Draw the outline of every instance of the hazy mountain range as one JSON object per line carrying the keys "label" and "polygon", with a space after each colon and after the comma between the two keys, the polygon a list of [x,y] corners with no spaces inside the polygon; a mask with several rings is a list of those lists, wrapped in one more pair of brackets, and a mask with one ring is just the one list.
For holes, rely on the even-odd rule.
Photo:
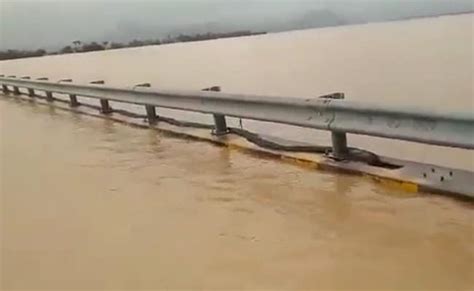
{"label": "hazy mountain range", "polygon": [[119,41],[124,42],[136,39],[162,38],[170,35],[212,32],[226,32],[238,30],[266,31],[271,32],[299,29],[402,19],[414,17],[473,11],[474,0],[296,0],[173,0],[137,1],[85,0],[0,0],[0,49],[34,49],[38,48],[55,49],[68,44],[75,40],[90,41]]}

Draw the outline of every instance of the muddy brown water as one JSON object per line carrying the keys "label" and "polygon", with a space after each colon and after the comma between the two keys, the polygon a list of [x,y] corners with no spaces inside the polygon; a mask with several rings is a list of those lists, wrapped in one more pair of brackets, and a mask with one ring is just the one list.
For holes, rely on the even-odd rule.
{"label": "muddy brown water", "polygon": [[[6,289],[64,290],[69,289],[332,289],[444,289],[474,289],[474,214],[472,205],[443,197],[410,194],[380,186],[367,179],[303,169],[262,157],[231,151],[204,143],[172,138],[150,130],[138,129],[41,105],[0,96],[1,288]],[[43,76],[54,78],[71,77],[80,82],[103,78],[110,84],[125,85],[146,81],[172,88],[198,89],[217,84],[231,92],[283,95],[315,95],[344,90],[350,99],[377,102],[412,104],[457,110],[472,108],[472,15],[410,21],[302,31],[254,37],[86,54],[0,62],[0,72],[9,74]],[[472,153],[351,136],[358,146],[374,147],[388,154],[431,162],[430,154],[435,153],[437,163],[472,169]],[[244,123],[256,130],[280,134],[284,137],[325,142],[327,137],[307,131],[292,131],[270,124]],[[186,115],[190,119],[204,120],[204,116]]]}

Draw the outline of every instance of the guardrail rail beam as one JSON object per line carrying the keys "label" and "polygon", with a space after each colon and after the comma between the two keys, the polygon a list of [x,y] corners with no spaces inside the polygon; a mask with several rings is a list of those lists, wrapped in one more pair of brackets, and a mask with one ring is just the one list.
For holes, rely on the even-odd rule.
{"label": "guardrail rail beam", "polygon": [[474,113],[470,111],[439,111],[414,107],[357,102],[329,98],[324,99],[303,97],[280,97],[221,93],[215,87],[212,92],[172,90],[149,88],[114,87],[27,80],[9,77],[0,77],[0,85],[25,88],[48,92],[51,98],[53,93],[73,95],[106,100],[101,103],[104,114],[111,110],[108,101],[120,102],[210,114],[214,116],[216,134],[227,134],[226,116],[277,123],[335,132],[334,153],[344,153],[343,146],[347,143],[339,133],[347,133],[401,140],[433,145],[474,150]]}

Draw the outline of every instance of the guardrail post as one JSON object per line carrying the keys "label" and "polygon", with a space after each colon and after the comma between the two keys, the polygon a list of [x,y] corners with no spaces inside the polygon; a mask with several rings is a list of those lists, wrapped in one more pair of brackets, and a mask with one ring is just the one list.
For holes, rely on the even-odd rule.
{"label": "guardrail post", "polygon": [[[77,99],[77,95],[73,94],[69,94],[70,104],[71,107],[78,107],[80,104]],[[62,79],[64,80],[60,80],[59,82],[72,82],[72,79]]]}
{"label": "guardrail post", "polygon": [[112,113],[112,108],[111,108],[108,100],[106,99],[100,99],[101,109],[101,113],[105,114],[109,114]]}
{"label": "guardrail post", "polygon": [[46,93],[46,98],[47,102],[53,102],[54,100],[53,93],[49,91],[44,92]]}
{"label": "guardrail post", "polygon": [[[331,133],[332,146],[332,150],[331,154],[333,158],[342,160],[346,158],[349,152],[347,145],[347,136],[345,132],[333,131]],[[344,93],[333,93],[335,94],[324,95],[326,96],[322,96],[319,98],[332,99],[344,99],[345,97]]]}
{"label": "guardrail post", "polygon": [[[2,85],[2,89],[4,93],[9,93],[10,91],[7,85]],[[0,74],[0,77],[4,77],[6,76],[2,74],[1,76]]]}
{"label": "guardrail post", "polygon": [[145,105],[147,117],[149,123],[152,124],[156,123],[157,119],[156,110],[155,106],[149,105]]}
{"label": "guardrail post", "polygon": [[[34,97],[35,96],[35,92],[34,89],[30,88],[27,88],[29,97]],[[28,78],[29,80],[29,77]]]}
{"label": "guardrail post", "polygon": [[214,121],[215,125],[215,129],[213,130],[213,134],[217,136],[224,135],[228,133],[228,130],[225,117],[224,115],[217,114],[213,114]]}
{"label": "guardrail post", "polygon": [[337,132],[333,131],[332,133],[331,131],[332,147],[332,156],[337,159],[342,159],[346,158],[349,151],[348,152],[347,141],[347,137],[345,132]]}
{"label": "guardrail post", "polygon": [[[109,101],[106,99],[100,99],[101,109],[101,113],[104,114],[111,114],[113,110],[112,109],[110,106]],[[105,84],[105,81],[101,80],[97,80],[99,81],[95,81],[89,82],[92,84]]]}
{"label": "guardrail post", "polygon": [[[18,87],[14,86],[12,86],[13,88],[13,93],[16,95],[20,95],[20,92]],[[14,75],[11,75],[7,76],[7,78],[16,78],[16,76]],[[9,91],[8,88],[7,86],[7,91]]]}
{"label": "guardrail post", "polygon": [[[153,124],[157,122],[158,117],[156,114],[156,107],[152,105],[145,105],[146,113],[149,124]],[[144,84],[140,84],[133,86],[136,87],[151,87],[151,84],[149,83],[142,83]]]}
{"label": "guardrail post", "polygon": [[[34,89],[28,88],[27,89],[29,98],[30,97],[34,97],[35,95]],[[21,79],[29,79],[27,80],[32,79],[28,76],[23,76],[25,77],[21,77]]]}
{"label": "guardrail post", "polygon": [[[213,114],[214,123],[215,127],[211,134],[213,134],[217,136],[225,135],[229,133],[228,127],[227,127],[225,115],[217,114]],[[214,86],[209,88],[203,89],[203,91],[209,91],[220,92],[221,88],[218,86]]]}
{"label": "guardrail post", "polygon": [[70,106],[73,107],[78,107],[80,104],[77,99],[77,95],[73,94],[71,94],[69,95],[70,101]]}
{"label": "guardrail post", "polygon": [[[54,100],[53,93],[48,91],[45,91],[46,95],[46,98],[47,102],[53,102]],[[49,80],[47,77],[40,77],[42,78],[38,78],[36,79],[42,81]]]}
{"label": "guardrail post", "polygon": [[21,93],[19,89],[19,87],[15,86],[13,86],[13,91],[14,95],[20,95]]}

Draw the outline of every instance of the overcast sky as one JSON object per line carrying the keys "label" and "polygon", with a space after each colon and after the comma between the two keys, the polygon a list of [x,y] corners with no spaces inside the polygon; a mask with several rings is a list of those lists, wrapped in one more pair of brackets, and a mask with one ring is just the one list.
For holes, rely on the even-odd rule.
{"label": "overcast sky", "polygon": [[446,13],[473,10],[474,0],[153,0],[127,0],[8,0],[0,0],[0,49],[13,48],[57,48],[77,39],[85,41],[104,41],[108,40],[127,41],[137,38],[162,37],[168,34],[200,32],[206,30],[232,30],[237,29],[268,30],[276,30],[284,28],[284,22],[294,23],[312,11],[329,11],[345,22],[355,23],[386,20],[419,15]]}

